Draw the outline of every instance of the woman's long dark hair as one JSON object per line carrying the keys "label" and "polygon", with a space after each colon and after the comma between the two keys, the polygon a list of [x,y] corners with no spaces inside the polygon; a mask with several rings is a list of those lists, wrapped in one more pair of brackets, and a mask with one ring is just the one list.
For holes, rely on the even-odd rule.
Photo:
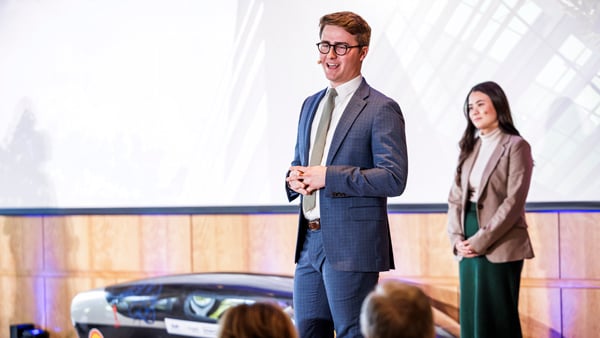
{"label": "woman's long dark hair", "polygon": [[463,108],[464,115],[467,121],[467,125],[459,144],[460,152],[456,172],[455,181],[459,186],[461,183],[461,176],[462,166],[466,159],[472,152],[477,141],[477,129],[469,117],[469,96],[474,92],[480,92],[489,96],[492,103],[496,111],[499,127],[502,132],[513,135],[521,135],[514,125],[508,100],[502,88],[497,83],[490,81],[486,81],[478,84],[471,88],[466,97]]}

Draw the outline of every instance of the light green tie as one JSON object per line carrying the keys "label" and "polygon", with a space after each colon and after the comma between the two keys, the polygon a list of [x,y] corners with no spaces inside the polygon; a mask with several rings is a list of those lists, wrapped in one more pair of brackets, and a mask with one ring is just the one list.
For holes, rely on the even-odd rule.
{"label": "light green tie", "polygon": [[[337,94],[335,89],[331,88],[327,97],[317,129],[315,140],[311,150],[309,165],[310,166],[320,165],[322,160],[327,136],[328,131],[334,106],[334,101]],[[316,196],[317,192],[314,191],[309,195],[304,196],[303,203],[303,209],[305,212],[314,208],[316,203]]]}

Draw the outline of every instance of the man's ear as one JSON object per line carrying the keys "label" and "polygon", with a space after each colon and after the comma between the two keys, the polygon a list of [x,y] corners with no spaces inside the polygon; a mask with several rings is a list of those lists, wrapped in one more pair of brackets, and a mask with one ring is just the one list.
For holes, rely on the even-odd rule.
{"label": "man's ear", "polygon": [[364,46],[366,47],[361,48],[360,61],[362,62],[365,58],[368,52],[368,46]]}

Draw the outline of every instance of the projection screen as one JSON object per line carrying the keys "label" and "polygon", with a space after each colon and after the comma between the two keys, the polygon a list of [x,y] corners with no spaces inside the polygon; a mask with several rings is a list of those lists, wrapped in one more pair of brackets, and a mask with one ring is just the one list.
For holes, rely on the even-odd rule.
{"label": "projection screen", "polygon": [[102,1],[66,0],[0,0],[0,209],[39,208],[123,208],[251,206],[288,206],[283,179],[293,156],[298,116],[303,99],[328,85],[317,62],[318,20],[322,14],[343,10],[356,11],[371,24],[373,35],[362,73],[369,84],[398,101],[405,116],[409,158],[408,184],[404,195],[390,199],[390,204],[416,204],[445,203],[455,168],[459,139],[466,123],[461,108],[469,88],[480,81],[495,80],[507,91],[518,130],[532,145],[535,169],[528,202],[600,202],[600,9],[597,2],[558,0],[450,1],[284,1],[106,0]]}

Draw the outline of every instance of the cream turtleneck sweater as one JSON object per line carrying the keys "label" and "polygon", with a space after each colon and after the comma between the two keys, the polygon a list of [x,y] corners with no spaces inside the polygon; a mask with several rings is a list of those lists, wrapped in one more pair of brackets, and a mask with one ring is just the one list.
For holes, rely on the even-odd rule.
{"label": "cream turtleneck sweater", "polygon": [[483,135],[484,134],[479,134],[481,141],[481,145],[471,172],[469,178],[469,200],[472,202],[477,202],[480,192],[480,186],[484,170],[488,162],[502,135],[500,128],[497,128],[490,133]]}

